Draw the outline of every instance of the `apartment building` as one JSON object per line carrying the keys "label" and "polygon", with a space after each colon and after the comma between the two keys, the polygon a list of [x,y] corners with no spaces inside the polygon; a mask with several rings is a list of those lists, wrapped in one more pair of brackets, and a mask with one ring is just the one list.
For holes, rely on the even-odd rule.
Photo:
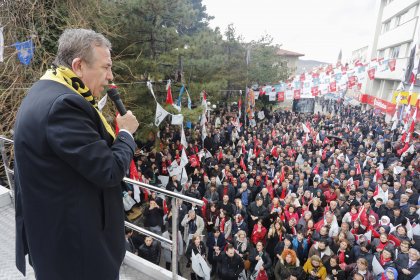
{"label": "apartment building", "polygon": [[[379,68],[376,72],[374,80],[369,80],[362,86],[360,100],[363,103],[371,105],[389,115],[392,115],[396,109],[395,98],[398,94],[396,91],[404,74],[412,47],[420,42],[419,37],[419,8],[420,0],[378,0],[377,11],[376,26],[373,39],[367,52],[367,57],[371,59],[381,60],[396,59],[395,71],[388,69],[384,70]],[[420,87],[415,86],[413,92],[411,105],[415,105]],[[410,85],[406,85],[402,93],[403,99],[401,104],[407,104],[408,89]],[[416,56],[415,61],[419,60],[420,50]]]}

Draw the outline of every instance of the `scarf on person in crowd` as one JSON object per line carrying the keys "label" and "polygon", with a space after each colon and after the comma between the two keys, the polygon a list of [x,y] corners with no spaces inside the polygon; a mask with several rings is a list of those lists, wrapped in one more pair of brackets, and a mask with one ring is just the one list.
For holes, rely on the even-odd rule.
{"label": "scarf on person in crowd", "polygon": [[379,261],[382,266],[384,266],[386,263],[391,261],[391,258],[385,258],[384,259],[383,254],[380,255],[380,259]]}
{"label": "scarf on person in crowd", "polygon": [[388,241],[384,243],[383,242],[379,242],[378,246],[376,248],[380,250],[381,251],[390,243]]}
{"label": "scarf on person in crowd", "polygon": [[51,80],[62,84],[72,90],[76,93],[80,95],[95,108],[105,128],[110,135],[115,139],[115,134],[113,130],[106,120],[105,118],[99,110],[96,102],[90,90],[74,72],[70,69],[66,67],[62,66],[57,66],[53,65],[50,70],[49,68],[41,78],[41,80]]}
{"label": "scarf on person in crowd", "polygon": [[226,218],[222,218],[220,222],[220,231],[224,233],[225,226],[226,220]]}

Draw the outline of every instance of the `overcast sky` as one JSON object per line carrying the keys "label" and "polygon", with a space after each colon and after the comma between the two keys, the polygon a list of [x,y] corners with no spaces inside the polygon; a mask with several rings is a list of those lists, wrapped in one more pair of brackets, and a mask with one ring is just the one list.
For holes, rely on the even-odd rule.
{"label": "overcast sky", "polygon": [[228,24],[233,23],[238,33],[242,35],[246,41],[256,40],[264,34],[272,35],[275,44],[282,44],[282,48],[305,54],[301,59],[309,59],[336,63],[340,48],[343,52],[343,60],[350,58],[352,51],[370,44],[373,38],[373,33],[375,26],[377,10],[377,0],[203,0],[203,4],[206,5],[208,14],[216,17],[209,23],[212,28],[219,26],[224,33]]}

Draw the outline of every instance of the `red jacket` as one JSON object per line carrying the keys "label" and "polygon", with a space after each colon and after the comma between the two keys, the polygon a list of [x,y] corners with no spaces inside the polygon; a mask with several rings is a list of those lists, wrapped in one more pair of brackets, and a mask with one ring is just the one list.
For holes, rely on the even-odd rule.
{"label": "red jacket", "polygon": [[258,232],[258,224],[255,224],[251,235],[251,239],[253,244],[255,245],[260,241],[262,242],[265,247],[266,240],[265,235],[266,237],[267,229],[263,226],[261,226],[261,232]]}

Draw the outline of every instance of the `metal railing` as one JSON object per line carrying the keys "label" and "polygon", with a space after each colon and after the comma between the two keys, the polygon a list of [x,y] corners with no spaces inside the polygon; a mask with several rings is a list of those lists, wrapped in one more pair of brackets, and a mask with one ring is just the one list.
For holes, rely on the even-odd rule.
{"label": "metal railing", "polygon": [[12,200],[12,201],[15,206],[15,201],[14,197],[15,197],[14,185],[12,181],[11,175],[14,175],[14,171],[10,168],[10,163],[9,158],[6,151],[6,147],[5,145],[6,143],[12,145],[13,145],[13,140],[9,139],[2,135],[0,135],[0,153],[2,158],[3,164],[4,169],[8,184],[10,188]]}
{"label": "metal railing", "polygon": [[[138,226],[129,222],[125,221],[125,226],[147,236],[149,236],[155,239],[168,244],[172,246],[172,279],[178,279],[178,216],[178,210],[177,199],[201,206],[205,203],[201,200],[186,196],[180,193],[169,191],[163,188],[136,181],[128,178],[123,178],[124,181],[130,184],[136,185],[142,188],[174,198],[171,202],[172,206],[172,236],[173,240],[165,238],[155,233]],[[10,161],[5,150],[5,143],[14,145],[12,140],[0,135],[0,150],[6,175],[9,186],[14,195],[14,185],[9,175],[14,174],[13,170],[9,168]]]}

